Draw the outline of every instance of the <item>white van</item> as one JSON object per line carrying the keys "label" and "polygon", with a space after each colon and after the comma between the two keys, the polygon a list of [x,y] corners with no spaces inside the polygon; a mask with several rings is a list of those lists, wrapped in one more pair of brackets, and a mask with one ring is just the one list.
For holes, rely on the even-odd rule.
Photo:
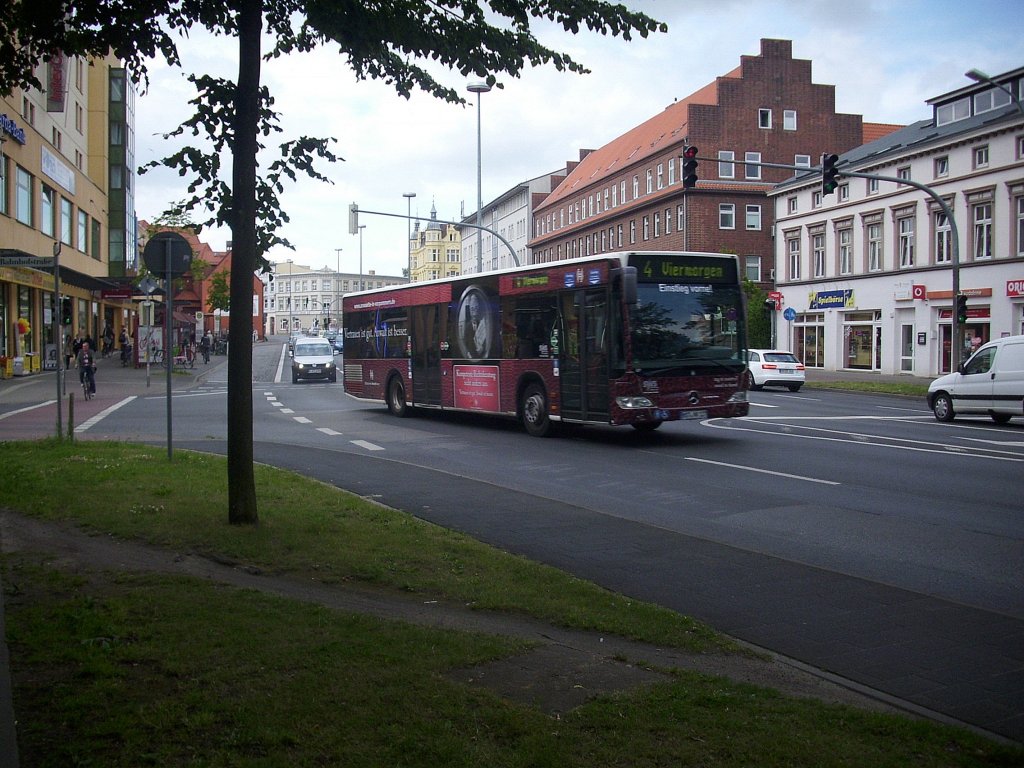
{"label": "white van", "polygon": [[1024,334],[994,340],[982,346],[955,372],[938,378],[930,384],[927,397],[929,406],[938,420],[948,422],[953,420],[957,414],[988,414],[996,423],[1004,424],[1014,417],[1024,417]]}

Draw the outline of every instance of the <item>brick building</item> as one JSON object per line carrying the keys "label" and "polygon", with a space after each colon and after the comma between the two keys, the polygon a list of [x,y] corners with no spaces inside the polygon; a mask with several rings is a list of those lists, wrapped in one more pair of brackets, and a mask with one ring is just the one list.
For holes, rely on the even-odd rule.
{"label": "brick building", "polygon": [[[790,40],[763,39],[759,56],[742,56],[740,66],[598,149],[581,151],[579,161],[569,164],[566,179],[535,208],[531,244],[534,263],[618,250],[684,250],[737,253],[747,277],[766,286],[774,280],[773,245],[773,205],[765,195],[774,185],[793,176],[793,171],[745,165],[744,161],[816,166],[823,151],[842,153],[863,143],[867,132],[871,137],[895,127],[863,126],[861,116],[835,112],[835,86],[812,83],[810,60],[793,59]],[[700,161],[696,188],[683,190],[680,157],[685,144],[698,147],[700,158],[716,158],[718,162]]]}

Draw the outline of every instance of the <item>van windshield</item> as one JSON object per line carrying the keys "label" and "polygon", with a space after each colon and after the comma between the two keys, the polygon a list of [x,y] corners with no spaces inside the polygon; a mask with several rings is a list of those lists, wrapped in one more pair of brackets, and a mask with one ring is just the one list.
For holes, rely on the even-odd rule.
{"label": "van windshield", "polygon": [[301,344],[296,347],[296,356],[333,356],[333,350],[329,343],[306,344]]}

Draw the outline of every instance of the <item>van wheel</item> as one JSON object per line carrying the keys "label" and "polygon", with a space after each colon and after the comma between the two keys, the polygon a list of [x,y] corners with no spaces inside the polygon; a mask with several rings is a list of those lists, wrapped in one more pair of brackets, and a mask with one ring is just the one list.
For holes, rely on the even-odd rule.
{"label": "van wheel", "polygon": [[944,392],[940,392],[935,397],[932,407],[935,418],[940,421],[945,422],[950,422],[954,420],[955,414],[950,396]]}
{"label": "van wheel", "polygon": [[989,413],[993,421],[997,424],[1005,424],[1009,422],[1011,418],[1011,414],[992,412]]}
{"label": "van wheel", "polygon": [[390,413],[397,417],[402,418],[408,415],[408,406],[406,402],[405,390],[404,385],[400,377],[396,375],[390,381],[388,386],[387,405]]}
{"label": "van wheel", "polygon": [[529,384],[524,391],[520,405],[520,414],[523,425],[528,434],[534,437],[544,437],[549,434],[551,427],[551,422],[549,417],[547,399],[543,388],[537,384]]}

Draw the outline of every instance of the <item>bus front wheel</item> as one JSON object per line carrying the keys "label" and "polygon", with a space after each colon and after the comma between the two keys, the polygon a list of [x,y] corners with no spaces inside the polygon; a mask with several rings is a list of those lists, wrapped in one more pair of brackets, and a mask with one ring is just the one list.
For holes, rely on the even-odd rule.
{"label": "bus front wheel", "polygon": [[523,425],[528,434],[535,437],[544,437],[549,434],[551,427],[551,422],[549,417],[547,399],[544,389],[539,384],[531,384],[526,387],[522,396],[520,412]]}
{"label": "bus front wheel", "polygon": [[390,413],[395,416],[401,418],[408,415],[408,406],[406,401],[404,384],[399,376],[394,376],[388,385],[387,404]]}

